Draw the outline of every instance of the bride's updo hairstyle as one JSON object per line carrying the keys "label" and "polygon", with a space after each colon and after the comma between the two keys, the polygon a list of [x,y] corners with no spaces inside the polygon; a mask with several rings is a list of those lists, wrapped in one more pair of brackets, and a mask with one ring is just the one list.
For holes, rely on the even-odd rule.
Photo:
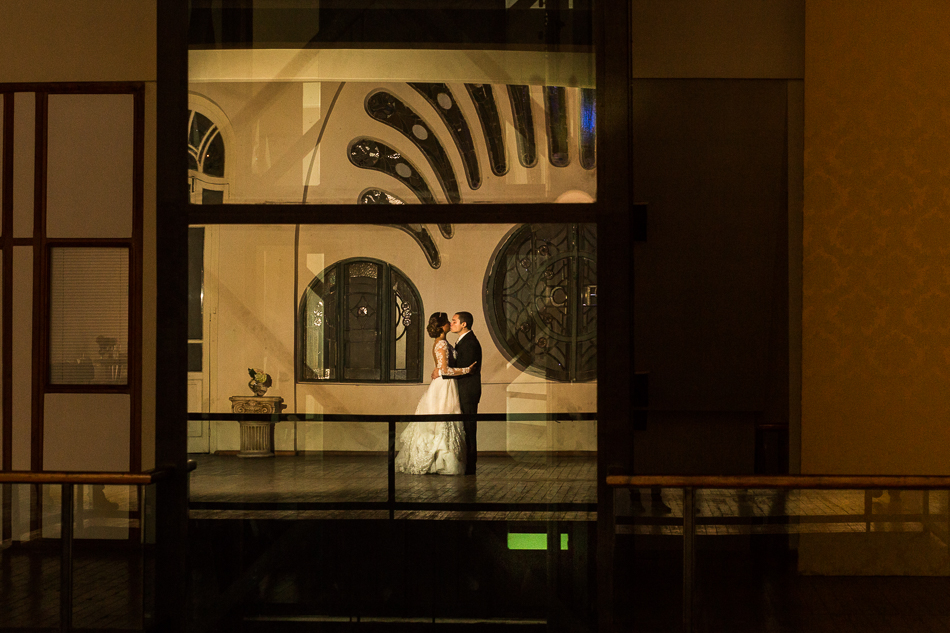
{"label": "bride's updo hairstyle", "polygon": [[428,324],[426,328],[427,332],[431,338],[438,338],[442,333],[442,328],[449,323],[449,321],[446,313],[436,312],[430,316]]}

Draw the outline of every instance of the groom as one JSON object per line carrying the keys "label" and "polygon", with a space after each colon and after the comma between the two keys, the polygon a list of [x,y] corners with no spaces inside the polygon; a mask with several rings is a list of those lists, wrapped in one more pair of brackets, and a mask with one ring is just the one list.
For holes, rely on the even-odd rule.
{"label": "groom", "polygon": [[[482,359],[482,350],[476,337],[472,330],[473,318],[470,312],[460,312],[453,315],[450,325],[450,331],[460,335],[455,344],[456,358],[452,366],[467,367],[476,363],[469,374],[454,376],[442,376],[447,379],[457,379],[461,414],[477,414],[481,391],[480,371]],[[466,419],[463,423],[467,446],[465,475],[474,475],[476,470],[477,448],[477,421]]]}

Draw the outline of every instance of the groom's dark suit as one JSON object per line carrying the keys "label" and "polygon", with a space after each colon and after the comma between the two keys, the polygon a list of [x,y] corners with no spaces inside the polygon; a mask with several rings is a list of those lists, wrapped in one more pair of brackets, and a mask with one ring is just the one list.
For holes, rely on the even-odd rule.
{"label": "groom's dark suit", "polygon": [[[447,379],[457,379],[460,406],[462,414],[477,414],[481,392],[480,369],[482,361],[482,349],[473,331],[469,331],[457,341],[455,346],[456,356],[453,366],[463,368],[476,363],[469,374],[454,376],[442,376]],[[466,474],[475,474],[477,454],[477,421],[463,421],[467,447],[466,458]]]}

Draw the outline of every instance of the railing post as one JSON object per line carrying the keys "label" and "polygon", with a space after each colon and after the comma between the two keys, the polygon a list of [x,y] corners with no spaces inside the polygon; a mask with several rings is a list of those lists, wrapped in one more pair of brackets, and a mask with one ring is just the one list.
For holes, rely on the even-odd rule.
{"label": "railing post", "polygon": [[65,633],[72,630],[73,582],[73,524],[74,520],[73,509],[73,484],[61,484],[61,562],[60,615],[60,630]]}
{"label": "railing post", "polygon": [[395,488],[395,453],[396,431],[396,424],[394,418],[389,418],[388,423],[388,492],[389,518],[394,520]]}
{"label": "railing post", "polygon": [[925,534],[932,531],[930,524],[930,490],[922,490],[922,532]]}
{"label": "railing post", "polygon": [[695,490],[691,487],[684,487],[683,492],[683,620],[683,633],[693,633],[693,593],[695,582],[694,574],[695,570]]}

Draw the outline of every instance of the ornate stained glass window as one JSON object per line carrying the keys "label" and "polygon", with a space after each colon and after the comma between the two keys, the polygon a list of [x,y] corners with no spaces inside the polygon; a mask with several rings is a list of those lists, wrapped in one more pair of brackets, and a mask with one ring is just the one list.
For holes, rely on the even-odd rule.
{"label": "ornate stained glass window", "polygon": [[367,259],[347,259],[329,266],[309,284],[301,300],[299,310],[297,379],[302,382],[422,382],[423,308],[418,292],[410,280],[397,268],[379,260]]}
{"label": "ornate stained glass window", "polygon": [[596,264],[596,227],[592,224],[529,224],[515,228],[498,247],[486,276],[485,309],[493,339],[511,363],[523,371],[543,378],[564,382],[590,381],[596,378],[596,317],[597,295]]}

